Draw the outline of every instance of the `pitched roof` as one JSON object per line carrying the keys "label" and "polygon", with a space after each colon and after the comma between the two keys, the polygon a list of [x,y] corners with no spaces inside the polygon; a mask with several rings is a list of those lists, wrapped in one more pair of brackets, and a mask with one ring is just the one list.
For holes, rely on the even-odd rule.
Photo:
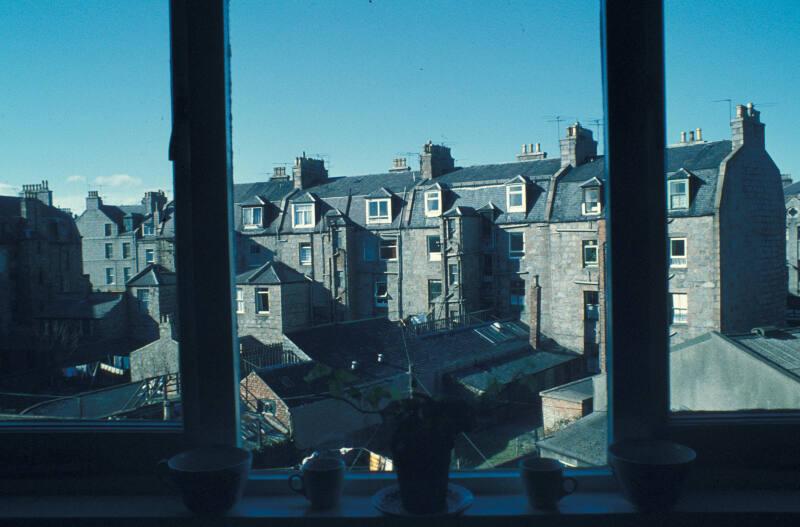
{"label": "pitched roof", "polygon": [[488,363],[473,367],[452,375],[453,379],[475,393],[481,394],[489,389],[495,384],[502,386],[508,385],[522,377],[533,375],[567,362],[576,360],[578,356],[530,349],[514,356],[498,358]]}
{"label": "pitched roof", "polygon": [[239,285],[277,285],[287,283],[306,282],[305,276],[291,268],[282,262],[276,261],[270,261],[261,266],[248,270],[236,276],[236,283]]}
{"label": "pitched roof", "polygon": [[800,328],[786,328],[788,329],[768,331],[763,334],[725,335],[730,339],[757,355],[770,365],[777,368],[791,373],[800,378]]}
{"label": "pitched roof", "polygon": [[150,264],[127,281],[126,286],[133,287],[146,287],[151,286],[176,285],[176,274],[157,264]]}
{"label": "pitched roof", "polygon": [[562,456],[574,459],[585,465],[592,466],[601,466],[606,464],[606,451],[608,443],[607,424],[607,412],[596,411],[578,420],[546,439],[537,442],[537,446],[543,450],[558,454]]}

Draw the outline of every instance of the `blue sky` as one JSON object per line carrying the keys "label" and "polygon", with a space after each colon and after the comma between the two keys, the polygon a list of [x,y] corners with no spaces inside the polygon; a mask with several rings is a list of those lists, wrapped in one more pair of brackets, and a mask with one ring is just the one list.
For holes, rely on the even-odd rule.
{"label": "blue sky", "polygon": [[[395,156],[418,152],[427,139],[450,145],[459,165],[512,161],[522,143],[540,142],[551,156],[558,156],[556,115],[570,122],[577,118],[587,125],[602,114],[598,2],[591,0],[477,2],[404,0],[295,1],[231,0],[231,14],[234,175],[237,182],[264,180],[276,164],[287,164],[302,152],[326,157],[332,176],[383,172]],[[109,202],[130,203],[139,200],[145,190],[171,187],[171,168],[166,156],[170,125],[168,25],[167,1],[111,0],[42,2],[0,2],[0,62],[5,67],[0,79],[0,194],[15,194],[21,184],[48,179],[58,204],[80,212],[87,189],[99,189]],[[680,131],[702,127],[707,140],[730,138],[727,105],[716,100],[754,101],[767,125],[767,147],[780,169],[800,179],[800,163],[792,148],[800,119],[800,105],[794,96],[800,84],[800,2],[689,1],[667,0],[667,52],[668,142],[676,142]]]}

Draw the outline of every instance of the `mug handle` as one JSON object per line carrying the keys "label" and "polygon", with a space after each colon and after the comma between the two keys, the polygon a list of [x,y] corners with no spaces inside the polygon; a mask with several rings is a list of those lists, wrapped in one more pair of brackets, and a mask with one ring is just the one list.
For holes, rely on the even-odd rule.
{"label": "mug handle", "polygon": [[[571,477],[564,477],[562,480],[562,497],[569,495],[576,491],[578,487],[578,483],[577,480]],[[567,489],[564,483],[571,482],[572,484],[570,489]]]}
{"label": "mug handle", "polygon": [[[296,492],[305,496],[306,494],[304,485],[302,475],[298,473],[293,473],[295,474],[290,475],[288,480],[288,484],[291,489]],[[294,484],[295,480],[299,482],[299,487],[296,487]]]}

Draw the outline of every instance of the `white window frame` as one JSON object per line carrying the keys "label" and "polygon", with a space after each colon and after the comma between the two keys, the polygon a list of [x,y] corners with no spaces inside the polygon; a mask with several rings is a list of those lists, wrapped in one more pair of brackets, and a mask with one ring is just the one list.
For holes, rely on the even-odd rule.
{"label": "white window frame", "polygon": [[[378,244],[378,259],[381,261],[397,261],[399,258],[399,237],[380,237]],[[394,242],[394,252],[395,254],[393,258],[383,258],[383,242]]]}
{"label": "white window frame", "polygon": [[[601,200],[602,196],[602,192],[600,187],[588,187],[582,189],[582,202],[581,209],[582,215],[589,216],[602,214],[602,204]],[[590,193],[596,193],[596,201],[586,200]]]}
{"label": "white window frame", "polygon": [[235,291],[236,309],[236,314],[245,314],[245,304],[244,287],[236,287]]}
{"label": "white window frame", "polygon": [[123,281],[126,285],[130,279],[133,275],[132,274],[132,268],[130,267],[124,267],[123,270]]}
{"label": "white window frame", "polygon": [[145,248],[144,252],[145,254],[145,264],[152,264],[156,263],[155,260],[155,250],[152,248]]}
{"label": "white window frame", "polygon": [[670,295],[670,324],[673,325],[682,325],[680,326],[688,325],[689,308],[688,303],[688,294],[684,292],[672,292]]}
{"label": "white window frame", "polygon": [[[516,212],[526,212],[526,185],[523,183],[514,183],[506,186],[506,202],[507,212],[511,213]],[[511,205],[512,196],[514,197],[519,196],[520,200],[520,205]]]}
{"label": "white window frame", "polygon": [[[392,213],[392,209],[391,198],[376,198],[374,199],[367,199],[365,210],[367,224],[384,224],[391,223]],[[374,204],[377,208],[377,214],[373,215],[370,210]],[[381,205],[385,205],[386,211],[385,215],[381,211]]]}
{"label": "white window frame", "polygon": [[[313,266],[313,261],[312,244],[309,242],[301,242],[299,245],[298,250],[299,266]],[[307,258],[304,258],[304,249],[307,249]]]}
{"label": "white window frame", "polygon": [[[442,213],[442,194],[440,190],[434,190],[432,191],[428,191],[424,193],[424,208],[426,217],[439,217]],[[431,204],[435,204],[435,208],[431,207]]]}
{"label": "white window frame", "polygon": [[[523,231],[508,231],[507,235],[508,245],[508,258],[513,260],[517,260],[524,259],[526,250],[526,233]],[[522,243],[522,250],[512,250],[512,238],[518,235],[521,235]]]}
{"label": "white window frame", "polygon": [[[257,287],[254,292],[255,298],[256,314],[261,315],[266,315],[270,314],[271,305],[270,302],[270,289],[265,287]],[[266,297],[266,309],[264,309],[262,298]]]}
{"label": "white window frame", "polygon": [[114,248],[113,243],[105,243],[104,246],[104,253],[105,259],[113,259],[114,257]]}
{"label": "white window frame", "polygon": [[123,259],[127,259],[131,257],[131,243],[129,242],[123,242],[122,245],[122,257]]}
{"label": "white window frame", "polygon": [[[684,210],[688,209],[690,205],[689,186],[689,180],[687,179],[668,180],[668,202],[669,210]],[[673,185],[677,185],[681,183],[684,187],[684,192],[674,192]],[[676,198],[683,198],[678,205],[674,204]]]}
{"label": "white window frame", "polygon": [[105,267],[105,285],[115,285],[116,282],[115,271],[114,267]]}
{"label": "white window frame", "polygon": [[111,223],[104,223],[104,236],[106,237],[110,237],[114,235],[113,232],[113,224]]}
{"label": "white window frame", "polygon": [[[379,278],[375,278],[374,283],[374,303],[375,307],[382,308],[388,308],[389,293],[388,292],[388,278],[384,276],[385,277]],[[384,284],[385,290],[385,294],[379,296],[379,284]]]}
{"label": "white window frame", "polygon": [[[671,268],[687,268],[688,264],[688,242],[686,237],[669,237],[669,263]],[[684,254],[681,256],[675,256],[673,243],[678,241],[682,241],[683,243]]]}
{"label": "white window frame", "polygon": [[[300,203],[296,204],[292,204],[292,228],[313,228],[315,224],[315,205],[312,203]],[[298,222],[298,213],[302,213],[302,222]]]}
{"label": "white window frame", "polygon": [[[263,223],[263,207],[259,206],[242,206],[242,224],[244,229],[254,229],[262,227]],[[256,214],[258,217],[257,221],[255,218]]]}
{"label": "white window frame", "polygon": [[[589,240],[582,240],[582,259],[584,268],[593,268],[598,267],[599,263],[599,248],[598,243],[596,239]],[[587,257],[587,249],[594,249],[594,259],[592,260]]]}
{"label": "white window frame", "polygon": [[[432,262],[435,261],[441,261],[442,252],[441,251],[442,243],[440,233],[435,235],[426,235],[426,251],[428,255],[428,260]],[[439,242],[439,251],[431,251],[431,238],[438,238]]]}
{"label": "white window frame", "polygon": [[155,227],[151,218],[150,220],[146,221],[142,224],[142,230],[143,236],[154,236],[155,234]]}

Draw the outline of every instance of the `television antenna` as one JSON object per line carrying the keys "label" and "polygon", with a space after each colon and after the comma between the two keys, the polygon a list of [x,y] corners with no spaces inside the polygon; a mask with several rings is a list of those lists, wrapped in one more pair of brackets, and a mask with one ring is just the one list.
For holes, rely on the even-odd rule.
{"label": "television antenna", "polygon": [[556,144],[558,145],[560,141],[561,137],[561,133],[560,124],[566,120],[564,116],[558,115],[553,116],[545,116],[544,118],[550,123],[555,122],[557,127],[557,137]]}

